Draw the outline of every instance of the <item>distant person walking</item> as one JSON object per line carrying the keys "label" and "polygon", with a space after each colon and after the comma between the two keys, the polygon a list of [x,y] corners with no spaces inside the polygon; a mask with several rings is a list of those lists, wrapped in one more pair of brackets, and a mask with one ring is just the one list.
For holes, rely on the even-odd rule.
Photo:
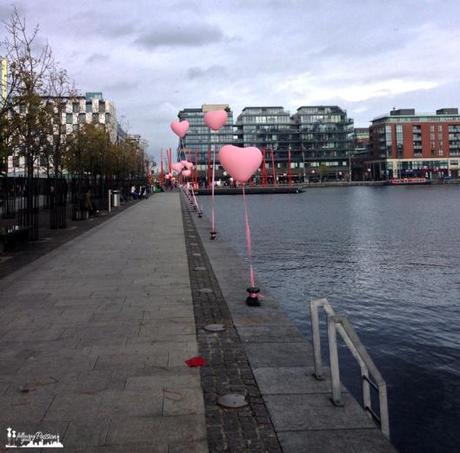
{"label": "distant person walking", "polygon": [[88,210],[89,215],[93,215],[94,213],[94,209],[91,198],[92,194],[90,189],[87,189],[89,190],[85,193],[84,204],[84,208],[87,212]]}

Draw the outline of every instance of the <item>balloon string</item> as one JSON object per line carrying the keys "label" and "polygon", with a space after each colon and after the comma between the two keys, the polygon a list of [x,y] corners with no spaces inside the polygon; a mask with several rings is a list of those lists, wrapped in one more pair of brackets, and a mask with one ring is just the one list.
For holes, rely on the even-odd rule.
{"label": "balloon string", "polygon": [[242,187],[243,200],[244,212],[245,230],[246,234],[246,248],[249,265],[250,277],[250,286],[253,287],[255,286],[255,280],[253,268],[252,264],[251,241],[251,234],[249,222],[248,217],[248,213],[246,196],[245,191],[245,184],[243,184]]}
{"label": "balloon string", "polygon": [[212,231],[215,232],[215,195],[214,191],[215,181],[215,161],[216,155],[215,144],[214,147],[213,157],[212,178],[212,186],[211,190],[212,194],[211,218]]}
{"label": "balloon string", "polygon": [[191,188],[192,194],[195,206],[196,206],[199,213],[200,209],[194,190],[193,185],[192,183]]}

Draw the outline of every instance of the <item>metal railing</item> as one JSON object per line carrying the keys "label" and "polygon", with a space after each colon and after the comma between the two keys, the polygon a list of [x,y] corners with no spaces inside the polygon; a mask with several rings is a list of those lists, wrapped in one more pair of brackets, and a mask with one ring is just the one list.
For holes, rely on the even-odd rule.
{"label": "metal railing", "polygon": [[[319,328],[319,318],[318,309],[323,308],[327,315],[327,325],[331,382],[332,402],[339,407],[343,405],[338,353],[337,331],[360,366],[363,403],[364,408],[374,420],[380,424],[381,432],[390,439],[389,418],[386,383],[359,338],[352,326],[346,317],[337,315],[327,299],[311,300],[310,308],[314,354],[314,374],[317,379],[324,379],[323,374],[321,352],[321,342]],[[380,416],[372,409],[371,387],[377,391],[379,396]]]}

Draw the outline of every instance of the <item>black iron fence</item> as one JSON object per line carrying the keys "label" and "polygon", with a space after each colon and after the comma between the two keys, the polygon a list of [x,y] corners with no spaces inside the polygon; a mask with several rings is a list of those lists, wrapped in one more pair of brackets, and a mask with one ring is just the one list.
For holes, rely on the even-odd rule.
{"label": "black iron fence", "polygon": [[30,177],[24,176],[0,178],[0,227],[14,227],[28,230],[29,240],[39,240],[40,230],[48,228],[53,229],[66,228],[70,220],[84,220],[91,216],[97,216],[100,212],[108,209],[109,201],[109,191],[119,190],[121,202],[128,201],[131,197],[132,187],[146,186],[147,182],[145,178],[122,179],[114,177],[84,176],[46,177]]}

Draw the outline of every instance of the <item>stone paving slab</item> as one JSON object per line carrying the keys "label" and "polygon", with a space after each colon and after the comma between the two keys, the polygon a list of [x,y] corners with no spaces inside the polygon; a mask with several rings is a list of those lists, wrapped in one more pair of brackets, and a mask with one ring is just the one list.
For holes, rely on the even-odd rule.
{"label": "stone paving slab", "polygon": [[30,434],[39,431],[60,435],[67,451],[152,452],[207,451],[203,393],[198,370],[189,369],[183,362],[198,352],[188,266],[179,197],[174,193],[155,196],[138,204],[0,280],[0,445],[4,444],[7,425]]}
{"label": "stone paving slab", "polygon": [[376,436],[376,428],[366,429],[340,430],[283,432],[279,434],[280,439],[286,452],[293,453],[317,452],[326,451],[348,453],[380,453],[397,452],[383,437]]}
{"label": "stone paving slab", "polygon": [[[325,378],[324,380],[318,381],[313,375],[314,368],[310,367],[271,367],[262,367],[254,369],[254,374],[262,394],[272,395],[289,394],[296,394],[311,393],[316,394],[321,393],[330,394],[331,384],[329,377]],[[327,370],[324,369],[323,372],[326,376]]]}
{"label": "stone paving slab", "polygon": [[354,398],[347,394],[342,395],[344,406],[337,407],[330,403],[330,395],[326,394],[291,394],[289,395],[266,395],[264,398],[271,414],[273,422],[278,432],[287,431],[327,429],[330,430],[342,429],[375,428],[375,424],[365,413]]}

